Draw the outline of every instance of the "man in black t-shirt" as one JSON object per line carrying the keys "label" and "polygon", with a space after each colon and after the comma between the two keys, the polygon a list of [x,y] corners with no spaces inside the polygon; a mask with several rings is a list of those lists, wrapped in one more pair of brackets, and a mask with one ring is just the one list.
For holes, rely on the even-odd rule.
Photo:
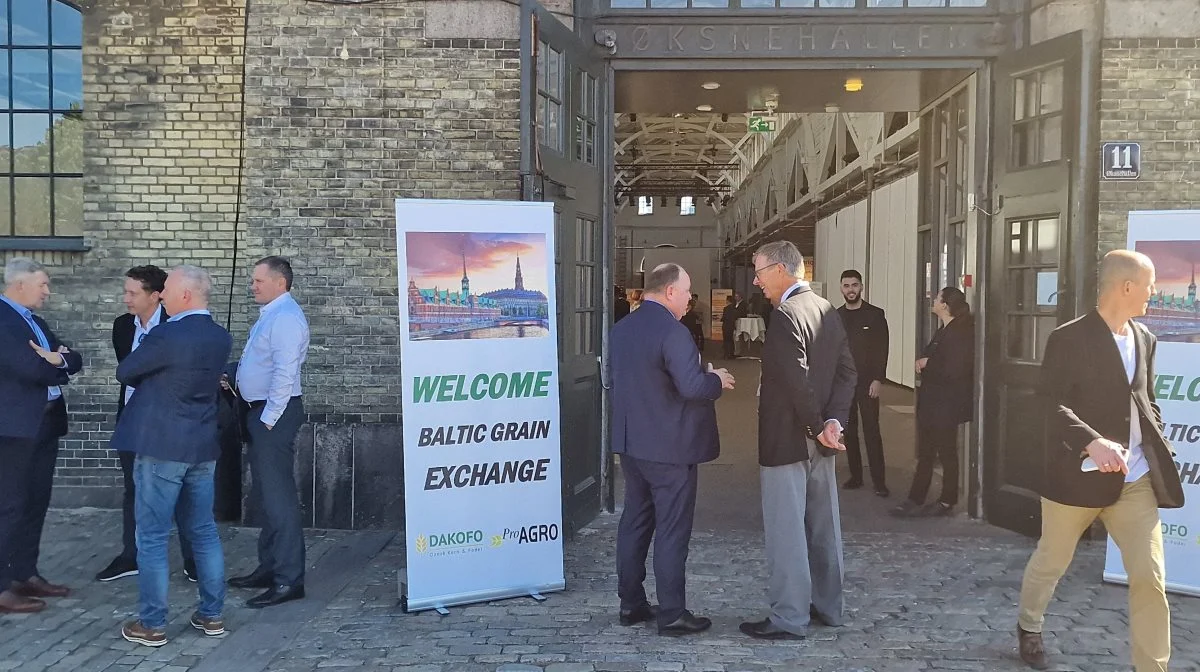
{"label": "man in black t-shirt", "polygon": [[858,376],[855,398],[845,432],[845,442],[851,475],[844,485],[845,489],[857,489],[863,485],[862,457],[859,446],[859,417],[862,426],[873,486],[878,497],[886,497],[890,494],[886,485],[885,464],[880,426],[879,394],[886,375],[889,347],[888,325],[883,309],[865,302],[862,297],[863,281],[859,271],[850,269],[841,274],[841,290],[846,303],[838,311],[842,317]]}

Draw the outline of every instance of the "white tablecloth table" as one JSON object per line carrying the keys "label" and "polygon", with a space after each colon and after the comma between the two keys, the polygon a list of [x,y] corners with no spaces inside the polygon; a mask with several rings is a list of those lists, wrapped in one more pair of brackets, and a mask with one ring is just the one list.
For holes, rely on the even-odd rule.
{"label": "white tablecloth table", "polygon": [[756,341],[765,342],[765,336],[766,328],[765,321],[760,317],[738,318],[735,324],[735,340],[742,340],[743,337],[750,341]]}

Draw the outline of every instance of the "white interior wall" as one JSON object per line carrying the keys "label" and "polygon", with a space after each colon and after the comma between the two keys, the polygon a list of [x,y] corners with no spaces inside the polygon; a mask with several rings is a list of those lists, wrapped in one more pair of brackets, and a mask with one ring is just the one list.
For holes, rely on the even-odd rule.
{"label": "white interior wall", "polygon": [[917,272],[917,178],[915,174],[881,187],[872,194],[871,217],[871,263],[867,268],[867,202],[862,200],[819,221],[817,226],[814,280],[823,283],[825,296],[837,307],[843,303],[840,293],[840,276],[843,270],[854,268],[863,273],[867,300],[885,310],[891,335],[888,371],[888,380],[910,387],[915,386],[915,375],[912,364],[916,359]]}

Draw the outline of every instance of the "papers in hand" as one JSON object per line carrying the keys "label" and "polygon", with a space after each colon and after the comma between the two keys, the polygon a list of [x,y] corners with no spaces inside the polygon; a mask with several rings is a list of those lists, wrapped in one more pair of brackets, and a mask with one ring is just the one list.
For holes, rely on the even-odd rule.
{"label": "papers in hand", "polygon": [[1087,472],[1098,471],[1099,467],[1091,457],[1087,457],[1082,461],[1081,468],[1081,472]]}

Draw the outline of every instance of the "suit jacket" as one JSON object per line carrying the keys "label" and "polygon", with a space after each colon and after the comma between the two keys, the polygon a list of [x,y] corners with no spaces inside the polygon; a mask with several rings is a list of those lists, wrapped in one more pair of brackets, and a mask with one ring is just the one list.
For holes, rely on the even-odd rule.
{"label": "suit jacket", "polygon": [[[118,365],[129,355],[133,348],[133,341],[136,331],[135,316],[129,312],[116,318],[113,323],[112,330],[112,342]],[[124,408],[127,385],[121,384],[119,393],[117,417],[119,418]],[[158,309],[159,325],[165,324],[169,317],[164,307],[160,305]]]}
{"label": "suit jacket", "polygon": [[1153,391],[1156,338],[1140,323],[1130,322],[1135,338],[1136,368],[1131,385],[1111,331],[1097,311],[1060,326],[1049,335],[1042,366],[1041,392],[1048,406],[1045,439],[1045,476],[1041,494],[1049,500],[1076,507],[1103,508],[1117,502],[1124,485],[1124,474],[1118,473],[1084,472],[1080,470],[1086,446],[1096,438],[1105,438],[1128,446],[1130,438],[1130,394],[1135,403],[1142,432],[1142,448],[1150,468],[1152,482],[1160,508],[1178,508],[1184,506],[1184,493],[1171,448],[1163,433],[1163,421]]}
{"label": "suit jacket", "polygon": [[609,361],[613,403],[612,452],[646,460],[672,464],[696,464],[714,460],[719,454],[719,442],[714,401],[722,395],[720,376],[702,369],[698,349],[689,331],[662,305],[648,301],[612,328]]}
{"label": "suit jacket", "polygon": [[[81,354],[72,351],[64,355],[67,367],[61,368],[49,364],[28,345],[29,341],[37,342],[36,334],[23,317],[5,302],[0,301],[0,436],[30,439],[37,437],[47,410],[47,390],[50,386],[67,384],[70,376],[82,370],[83,364]],[[48,411],[54,415],[45,418],[52,436],[58,437],[67,434],[67,414],[65,403],[55,405]],[[52,351],[63,344],[43,319],[34,314],[34,319],[45,335]]]}
{"label": "suit jacket", "polygon": [[[809,459],[806,438],[815,439],[823,430],[826,421],[836,419],[845,427],[854,397],[857,375],[842,320],[831,304],[804,285],[788,296],[773,313],[767,329],[762,355],[762,375],[759,405],[759,463],[763,466],[782,466]],[[819,446],[823,455],[834,454],[829,449]]]}
{"label": "suit jacket", "polygon": [[843,320],[857,372],[859,386],[864,387],[877,380],[882,381],[886,380],[889,351],[889,332],[884,310],[864,301],[857,310],[849,310],[844,304],[838,311]]}
{"label": "suit jacket", "polygon": [[159,325],[148,334],[144,341],[119,364],[117,370],[118,381],[137,389],[119,420],[111,440],[113,448],[169,461],[196,464],[217,459],[219,453],[218,408],[219,381],[232,348],[232,337],[208,315],[197,314]]}
{"label": "suit jacket", "polygon": [[747,313],[746,306],[745,300],[737,304],[730,303],[725,306],[722,311],[722,330],[724,335],[734,335],[736,328],[736,320],[745,317]]}
{"label": "suit jacket", "polygon": [[929,358],[926,367],[921,373],[921,383],[917,392],[917,420],[923,424],[943,427],[954,426],[972,420],[974,412],[974,378],[975,342],[974,319],[972,315],[964,315],[954,319],[947,325],[938,329],[923,352],[923,356]]}

